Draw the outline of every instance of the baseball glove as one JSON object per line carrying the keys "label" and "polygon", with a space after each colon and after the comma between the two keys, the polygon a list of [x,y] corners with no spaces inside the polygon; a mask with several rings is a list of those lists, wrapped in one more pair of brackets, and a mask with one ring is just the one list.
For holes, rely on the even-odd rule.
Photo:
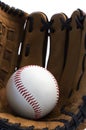
{"label": "baseball glove", "polygon": [[[86,77],[85,69],[86,61],[85,62],[86,54],[86,21],[85,14],[79,9],[73,12],[70,18],[69,18],[63,13],[56,14],[52,16],[50,22],[47,17],[44,13],[40,12],[36,12],[29,14],[13,7],[10,7],[2,2],[0,2],[0,130],[4,129],[5,130],[62,130],[76,130],[80,123],[84,121],[86,117],[86,91],[85,87],[86,83],[85,77]],[[50,39],[50,50],[49,61],[47,65],[47,69],[54,75],[57,80],[59,85],[60,93],[59,101],[53,111],[43,118],[38,120],[31,120],[20,117],[14,114],[9,105],[6,99],[6,84],[9,78],[12,74],[14,72],[19,68],[26,65],[31,65],[35,64],[40,66],[45,67],[46,61],[47,46],[47,42],[48,36]]]}

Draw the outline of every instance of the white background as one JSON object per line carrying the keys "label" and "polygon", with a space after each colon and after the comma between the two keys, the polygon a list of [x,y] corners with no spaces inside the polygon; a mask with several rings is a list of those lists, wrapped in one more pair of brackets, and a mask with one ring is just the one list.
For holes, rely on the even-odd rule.
{"label": "white background", "polygon": [[73,12],[74,11],[79,8],[80,9],[84,11],[85,13],[86,11],[86,0],[2,0],[2,2],[6,2],[5,3],[10,5],[11,6],[15,6],[13,7],[18,8],[28,13],[29,14],[33,12],[41,11],[42,12],[46,14],[49,20],[51,17],[51,16],[57,13],[61,13],[61,12],[65,13],[69,18],[72,14]]}
{"label": "white background", "polygon": [[1,0],[1,1],[6,3],[10,5],[10,6],[14,6],[15,7],[23,10],[27,12],[27,13],[31,13],[35,11],[40,11],[45,13],[48,17],[50,19],[53,14],[58,13],[64,12],[69,17],[71,16],[72,12],[78,8],[82,9],[85,13],[86,11],[86,0]]}

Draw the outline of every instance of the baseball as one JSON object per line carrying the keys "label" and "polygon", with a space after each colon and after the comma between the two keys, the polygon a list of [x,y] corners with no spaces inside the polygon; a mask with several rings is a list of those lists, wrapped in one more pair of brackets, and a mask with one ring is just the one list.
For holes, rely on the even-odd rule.
{"label": "baseball", "polygon": [[59,90],[57,82],[54,76],[46,69],[42,67],[35,65],[29,65],[31,66],[26,66],[21,68],[15,72],[13,74],[8,81],[6,88],[6,90],[8,102],[10,106],[17,114],[18,115],[24,117],[24,118],[37,119],[44,117],[46,115],[51,112],[57,103],[59,98]]}

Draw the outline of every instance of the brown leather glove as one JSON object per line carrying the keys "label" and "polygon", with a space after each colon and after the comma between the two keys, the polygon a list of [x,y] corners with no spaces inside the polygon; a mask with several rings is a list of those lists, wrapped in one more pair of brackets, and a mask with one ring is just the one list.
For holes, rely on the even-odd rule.
{"label": "brown leather glove", "polygon": [[[74,130],[78,127],[81,122],[83,122],[86,117],[86,91],[85,86],[86,82],[85,77],[86,77],[85,68],[86,63],[85,61],[86,53],[85,55],[86,49],[86,19],[83,12],[80,10],[75,10],[69,19],[65,14],[61,13],[53,15],[49,22],[47,17],[44,13],[40,12],[35,12],[31,14],[28,14],[18,9],[12,8],[5,4],[1,2],[0,3],[0,59],[0,130],[4,129],[15,130],[70,130]],[[7,82],[12,73],[16,71],[19,68],[26,65],[31,65],[35,64],[40,66],[45,67],[46,56],[47,48],[47,40],[50,36],[50,50],[49,61],[47,65],[47,69],[54,75],[57,80],[59,85],[60,93],[59,102],[51,113],[45,117],[36,121],[23,118],[15,115],[8,104],[6,97],[6,93],[5,91]]]}

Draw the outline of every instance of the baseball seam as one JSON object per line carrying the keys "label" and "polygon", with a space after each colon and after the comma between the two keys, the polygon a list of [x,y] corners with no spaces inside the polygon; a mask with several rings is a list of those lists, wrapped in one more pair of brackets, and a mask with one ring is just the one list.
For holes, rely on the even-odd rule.
{"label": "baseball seam", "polygon": [[21,74],[24,69],[28,67],[26,66],[27,67],[23,67],[17,71],[16,72],[14,77],[15,85],[18,91],[23,97],[32,107],[34,111],[35,115],[34,118],[35,116],[35,120],[36,119],[40,118],[42,110],[41,109],[39,104],[35,98],[25,87],[21,80]]}
{"label": "baseball seam", "polygon": [[[59,89],[57,80],[55,78],[52,73],[45,68],[44,68],[40,66],[39,65],[40,68],[47,71],[48,73],[52,78],[55,84],[56,88],[57,95],[56,100],[56,102],[58,102],[59,96]],[[31,67],[33,67],[33,65],[29,65]],[[38,65],[34,65],[36,67],[38,67]]]}

